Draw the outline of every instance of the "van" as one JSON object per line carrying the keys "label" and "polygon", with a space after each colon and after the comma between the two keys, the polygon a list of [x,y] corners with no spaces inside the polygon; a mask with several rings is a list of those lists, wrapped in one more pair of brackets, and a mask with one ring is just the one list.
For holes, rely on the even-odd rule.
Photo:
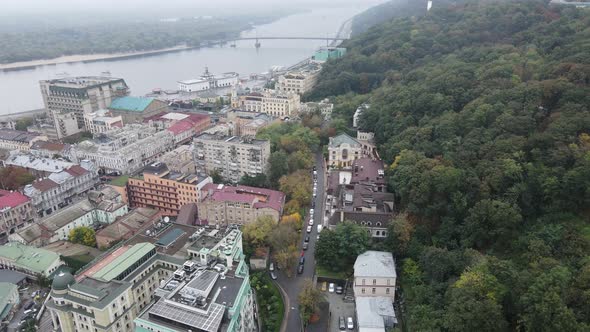
{"label": "van", "polygon": [[320,233],[322,231],[323,227],[321,224],[318,224],[317,227],[317,232]]}

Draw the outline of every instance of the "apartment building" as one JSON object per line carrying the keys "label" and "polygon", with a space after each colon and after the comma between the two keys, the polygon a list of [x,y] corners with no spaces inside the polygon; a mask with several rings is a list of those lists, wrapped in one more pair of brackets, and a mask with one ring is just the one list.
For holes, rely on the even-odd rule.
{"label": "apartment building", "polygon": [[152,226],[156,225],[162,221],[162,213],[157,210],[149,208],[135,208],[127,214],[105,227],[97,231],[96,236],[97,248],[109,248],[113,245],[123,240],[127,240],[139,233],[143,230]]}
{"label": "apartment building", "polygon": [[293,92],[301,95],[311,90],[315,84],[317,80],[317,76],[319,73],[319,69],[314,68],[312,69],[295,72],[290,72],[283,75],[279,76],[275,87],[278,92],[288,93],[289,92]]}
{"label": "apartment building", "polygon": [[333,111],[334,105],[328,101],[330,99],[325,99],[319,102],[309,102],[301,104],[300,113],[310,113],[319,112],[325,120],[330,120]]}
{"label": "apartment building", "polygon": [[350,170],[331,170],[328,176],[328,184],[326,192],[326,212],[329,217],[328,222],[330,229],[345,221],[353,222],[367,229],[370,235],[375,238],[385,238],[388,232],[388,228],[394,216],[394,194],[385,192],[387,187],[384,170],[384,165],[381,160],[369,158],[362,158],[354,161]]}
{"label": "apartment building", "polygon": [[29,151],[31,147],[35,142],[48,140],[47,136],[41,135],[37,133],[33,133],[29,132],[6,129],[0,129],[0,149],[3,149],[11,151],[14,150],[25,151]]}
{"label": "apartment building", "polygon": [[23,193],[30,198],[34,209],[39,216],[45,216],[69,204],[84,193],[94,188],[99,181],[97,169],[93,163],[88,161],[84,161],[79,165],[75,165],[63,170],[50,174],[48,177],[36,180],[31,184],[25,186]]}
{"label": "apartment building", "polygon": [[[119,246],[106,253],[93,264],[86,267],[75,277],[67,273],[61,273],[54,279],[47,307],[51,315],[54,328],[64,332],[83,331],[109,332],[146,331],[215,331],[244,332],[257,331],[254,315],[254,297],[249,284],[248,268],[244,261],[241,232],[237,229],[195,227],[170,223],[156,226],[142,234],[138,234]],[[188,254],[189,250],[195,254]]]}
{"label": "apartment building", "polygon": [[232,110],[227,113],[227,122],[233,126],[233,134],[239,136],[256,136],[259,130],[277,121],[277,119],[270,116],[264,113],[252,112],[240,110]]}
{"label": "apartment building", "polygon": [[165,111],[169,108],[166,102],[150,97],[144,97],[124,96],[112,100],[112,101],[107,107],[114,116],[121,116],[126,124],[143,122],[145,119]]}
{"label": "apartment building", "polygon": [[70,146],[69,144],[64,144],[56,142],[46,141],[38,141],[33,144],[29,152],[33,155],[39,157],[56,159],[54,158],[59,157],[63,157],[67,156]]}
{"label": "apartment building", "polygon": [[171,132],[165,130],[159,131],[155,128],[146,125],[138,124],[131,124],[120,128],[105,132],[97,136],[94,140],[81,142],[73,146],[68,153],[71,160],[75,161],[86,159],[93,161],[100,169],[106,172],[119,172],[123,174],[130,174],[157,160],[163,154],[173,149],[174,145],[174,138]]}
{"label": "apartment building", "polygon": [[20,271],[26,274],[35,280],[39,274],[47,278],[60,267],[63,263],[60,259],[59,255],[51,251],[24,245],[17,242],[10,242],[1,246],[0,247],[0,265],[2,265],[3,269]]}
{"label": "apartment building", "polygon": [[181,145],[175,149],[163,155],[159,160],[163,163],[167,165],[169,170],[173,172],[184,173],[196,173],[196,164],[193,159],[193,154],[192,147],[188,145]]}
{"label": "apartment building", "polygon": [[144,167],[142,177],[130,177],[127,184],[128,198],[131,207],[144,207],[156,209],[168,216],[177,216],[179,211],[182,206],[189,203],[198,201],[200,198],[201,189],[207,184],[212,182],[211,177],[198,174],[191,174],[172,172],[163,162],[157,162]]}
{"label": "apartment building", "polygon": [[254,222],[258,218],[262,216],[270,216],[278,223],[282,214],[285,201],[285,194],[279,191],[239,185],[240,186],[226,186],[222,184],[215,184],[211,183],[203,187],[201,195],[202,199],[197,203],[200,222],[212,225],[228,225],[235,224],[242,225]]}
{"label": "apartment building", "polygon": [[254,92],[242,95],[238,95],[236,91],[233,92],[232,97],[232,107],[251,112],[259,112],[283,119],[291,117],[297,114],[300,109],[300,96],[294,92],[282,92],[267,89],[262,92]]}
{"label": "apartment building", "polygon": [[268,167],[268,160],[270,156],[270,141],[254,139],[250,137],[228,136],[222,136],[207,134],[202,134],[194,138],[193,143],[194,152],[198,170],[204,171],[210,174],[213,172],[219,172],[225,180],[237,183],[245,174],[253,176],[260,174],[265,173]]}
{"label": "apartment building", "polygon": [[63,159],[55,159],[48,157],[38,157],[32,153],[14,152],[3,162],[5,167],[15,167],[20,168],[37,177],[45,177],[51,174],[60,172],[76,165]]}
{"label": "apartment building", "polygon": [[64,208],[40,220],[36,223],[17,231],[9,236],[10,240],[37,247],[44,246],[59,241],[68,239],[70,231],[78,227],[82,226],[95,228],[99,225],[107,225],[113,223],[117,218],[125,215],[128,211],[127,205],[123,203],[121,195],[108,186],[98,191],[90,191],[87,198]]}
{"label": "apartment building", "polygon": [[128,95],[128,87],[123,79],[118,78],[91,76],[85,77],[74,77],[40,81],[41,92],[48,115],[53,120],[59,139],[66,137],[81,131],[85,130],[84,114],[95,112],[101,109],[106,109],[115,98]]}
{"label": "apartment building", "polygon": [[91,132],[93,135],[98,134],[117,128],[123,127],[123,120],[122,116],[113,116],[112,113],[106,110],[98,110],[98,111],[84,114],[85,127],[87,131]]}
{"label": "apartment building", "polygon": [[36,215],[33,209],[29,198],[18,192],[13,192],[4,190],[0,190],[0,245],[6,243],[10,234],[14,233],[18,230],[23,228],[28,224],[34,221]]}
{"label": "apartment building", "polygon": [[211,126],[211,117],[206,114],[194,113],[172,112],[163,112],[144,119],[144,123],[150,126],[158,128],[158,130],[162,130],[167,129],[180,122],[186,122],[191,124],[193,128],[195,134],[199,134]]}

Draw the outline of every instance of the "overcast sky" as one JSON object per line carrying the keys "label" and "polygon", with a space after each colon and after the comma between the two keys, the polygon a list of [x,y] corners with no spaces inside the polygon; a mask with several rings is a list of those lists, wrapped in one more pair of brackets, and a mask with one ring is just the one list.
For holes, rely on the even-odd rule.
{"label": "overcast sky", "polygon": [[[301,7],[311,8],[318,6],[361,5],[374,4],[386,1],[387,0],[0,0],[0,11],[5,14],[12,13],[35,13],[69,11],[84,11],[99,10],[119,12],[123,10],[154,11],[162,10],[168,13],[178,8],[192,8],[206,10],[210,10],[247,8],[251,9],[256,8],[263,8],[267,10],[277,7],[283,8],[294,7],[303,8]],[[178,15],[182,15],[181,11]]]}

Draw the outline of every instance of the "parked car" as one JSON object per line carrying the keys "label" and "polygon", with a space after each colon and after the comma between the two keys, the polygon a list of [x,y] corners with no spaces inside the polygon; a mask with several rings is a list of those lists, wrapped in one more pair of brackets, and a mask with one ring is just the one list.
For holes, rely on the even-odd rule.
{"label": "parked car", "polygon": [[310,237],[308,236],[306,236],[304,242],[309,242],[310,241]]}
{"label": "parked car", "polygon": [[318,170],[317,169],[315,165],[314,165],[312,169],[314,171]]}
{"label": "parked car", "polygon": [[337,286],[335,292],[338,294],[343,294],[343,287],[341,286]]}
{"label": "parked car", "polygon": [[274,268],[274,264],[272,261],[269,266],[269,271],[274,271],[275,269]]}
{"label": "parked car", "polygon": [[354,322],[352,317],[348,317],[347,320],[347,327],[349,330],[353,330],[354,328]]}
{"label": "parked car", "polygon": [[297,274],[302,274],[304,269],[304,265],[299,265],[298,268],[297,272],[299,273]]}
{"label": "parked car", "polygon": [[311,207],[314,208],[315,208],[315,201],[312,200],[312,202]]}
{"label": "parked car", "polygon": [[346,328],[345,320],[343,316],[340,316],[339,319],[339,329],[341,330],[345,330]]}
{"label": "parked car", "polygon": [[308,242],[304,242],[302,248],[303,250],[307,250],[308,248]]}
{"label": "parked car", "polygon": [[313,218],[311,218],[308,223],[310,226],[313,226],[314,222]]}
{"label": "parked car", "polygon": [[330,283],[329,286],[328,290],[330,294],[331,293],[334,293],[335,291],[335,285],[334,283]]}
{"label": "parked car", "polygon": [[314,213],[314,209],[312,208],[311,207],[309,215],[313,217]]}
{"label": "parked car", "polygon": [[322,231],[323,227],[321,224],[318,224],[317,227],[317,232],[320,233]]}
{"label": "parked car", "polygon": [[311,233],[312,229],[312,227],[310,224],[307,228],[306,232],[309,233]]}
{"label": "parked car", "polygon": [[273,280],[276,280],[277,279],[277,275],[273,272],[270,272],[270,275]]}
{"label": "parked car", "polygon": [[355,301],[354,296],[345,296],[343,299],[344,302],[353,302]]}
{"label": "parked car", "polygon": [[34,302],[32,301],[28,303],[24,306],[25,311],[26,310],[30,310],[34,305]]}
{"label": "parked car", "polygon": [[301,256],[299,262],[300,265],[304,265],[305,261],[305,257],[303,256]]}

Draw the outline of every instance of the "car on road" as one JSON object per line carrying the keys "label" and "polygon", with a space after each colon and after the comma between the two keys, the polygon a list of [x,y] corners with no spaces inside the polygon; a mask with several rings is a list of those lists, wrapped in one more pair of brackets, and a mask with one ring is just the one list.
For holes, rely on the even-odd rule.
{"label": "car on road", "polygon": [[308,236],[306,236],[304,240],[304,242],[309,242],[310,241],[310,237]]}
{"label": "car on road", "polygon": [[312,169],[314,171],[318,170],[317,169],[315,165],[314,165]]}
{"label": "car on road", "polygon": [[345,320],[343,316],[340,316],[339,319],[339,329],[341,330],[345,330],[346,328]]}
{"label": "car on road", "polygon": [[352,317],[348,317],[347,320],[347,327],[349,330],[353,330],[354,328],[354,322]]}
{"label": "car on road", "polygon": [[313,217],[314,213],[314,209],[312,208],[311,207],[309,215],[312,217]]}
{"label": "car on road", "polygon": [[313,218],[311,218],[308,223],[310,225],[308,226],[313,226],[314,222]]}
{"label": "car on road", "polygon": [[343,287],[341,286],[337,286],[335,292],[338,294],[343,294]]}
{"label": "car on road", "polygon": [[354,296],[344,296],[343,301],[346,302],[353,302],[355,301]]}
{"label": "car on road", "polygon": [[274,268],[274,264],[272,261],[269,266],[269,271],[271,271],[271,272],[275,270]]}
{"label": "car on road", "polygon": [[307,250],[308,248],[308,242],[304,242],[302,248],[303,250]]}
{"label": "car on road", "polygon": [[315,201],[312,200],[312,204],[311,207],[314,208],[315,208]]}
{"label": "car on road", "polygon": [[313,232],[312,231],[312,227],[310,224],[307,228],[306,232],[309,233]]}
{"label": "car on road", "polygon": [[298,274],[302,274],[304,270],[304,265],[299,265],[298,267],[298,271],[297,269]]}
{"label": "car on road", "polygon": [[328,290],[330,294],[331,293],[334,293],[335,291],[335,285],[334,283],[330,283],[329,286]]}
{"label": "car on road", "polygon": [[26,310],[30,310],[34,305],[34,302],[32,301],[28,303],[24,306],[25,311]]}
{"label": "car on road", "polygon": [[301,257],[303,257],[305,255],[305,251],[302,250],[300,256]]}
{"label": "car on road", "polygon": [[301,256],[299,261],[299,265],[304,265],[305,261],[305,257]]}
{"label": "car on road", "polygon": [[277,275],[273,272],[270,272],[270,275],[273,280],[276,280],[277,279]]}

